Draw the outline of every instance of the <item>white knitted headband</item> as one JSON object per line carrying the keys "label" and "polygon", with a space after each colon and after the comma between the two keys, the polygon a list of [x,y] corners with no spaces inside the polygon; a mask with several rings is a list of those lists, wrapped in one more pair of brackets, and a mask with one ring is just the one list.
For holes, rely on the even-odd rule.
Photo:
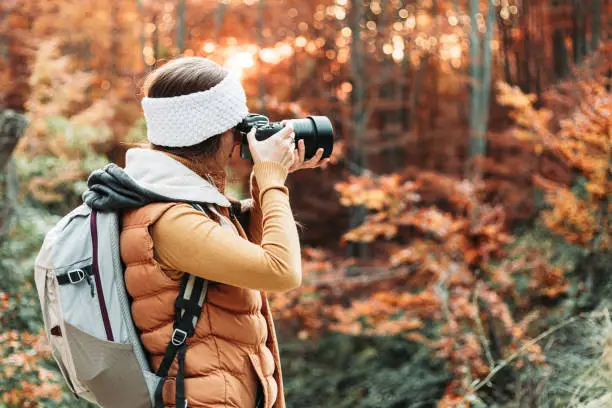
{"label": "white knitted headband", "polygon": [[141,101],[147,125],[147,137],[150,142],[157,145],[171,147],[181,147],[195,145],[211,137],[222,133],[236,126],[248,113],[245,94],[241,84],[236,76],[229,72],[221,82],[208,90],[174,97],[156,98],[145,97]]}

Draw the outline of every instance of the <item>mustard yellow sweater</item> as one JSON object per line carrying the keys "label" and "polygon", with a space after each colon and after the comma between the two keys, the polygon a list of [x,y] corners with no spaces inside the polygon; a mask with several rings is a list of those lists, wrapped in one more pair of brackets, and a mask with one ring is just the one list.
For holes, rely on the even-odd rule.
{"label": "mustard yellow sweater", "polygon": [[[254,165],[251,181],[251,194],[254,201],[247,234],[238,223],[234,223],[238,234],[223,228],[215,221],[187,204],[179,204],[168,210],[151,228],[157,260],[169,276],[176,279],[185,272],[214,281],[234,286],[266,291],[286,291],[298,287],[301,282],[301,259],[298,233],[289,202],[288,191],[284,184],[288,171],[277,162],[261,162]],[[225,180],[222,176],[218,186],[223,193]],[[214,177],[216,184],[219,177]]]}

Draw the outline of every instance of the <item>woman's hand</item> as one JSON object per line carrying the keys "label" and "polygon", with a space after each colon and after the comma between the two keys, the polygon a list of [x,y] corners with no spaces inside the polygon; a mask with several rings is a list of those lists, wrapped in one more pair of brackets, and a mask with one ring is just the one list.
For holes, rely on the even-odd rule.
{"label": "woman's hand", "polygon": [[325,168],[328,163],[330,159],[328,158],[321,160],[324,150],[323,148],[319,148],[314,155],[309,160],[305,161],[305,143],[302,138],[298,143],[298,149],[294,151],[294,161],[292,165],[289,169],[289,173],[302,169],[321,167]]}
{"label": "woman's hand", "polygon": [[[315,153],[309,160],[305,161],[305,143],[303,139],[298,141],[298,149],[294,153],[294,161],[292,165],[289,169],[289,173],[291,173],[301,169],[314,168],[319,167],[326,168],[330,160],[329,158],[321,160],[324,150],[323,148],[319,148]],[[288,120],[284,120],[280,122],[284,125],[291,122]]]}
{"label": "woman's hand", "polygon": [[269,161],[278,162],[289,170],[292,166],[296,157],[295,150],[295,135],[291,124],[285,124],[284,128],[267,139],[260,141],[256,140],[255,135],[256,130],[254,126],[247,135],[250,152],[254,163],[262,161]]}

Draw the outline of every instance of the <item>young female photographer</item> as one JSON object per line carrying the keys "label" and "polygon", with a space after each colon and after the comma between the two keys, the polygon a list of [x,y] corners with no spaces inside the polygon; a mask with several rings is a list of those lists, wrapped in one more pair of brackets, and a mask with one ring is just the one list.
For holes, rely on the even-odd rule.
{"label": "young female photographer", "polygon": [[[193,57],[174,60],[151,73],[145,82],[143,104],[151,149],[132,148],[127,153],[126,171],[139,186],[158,195],[172,198],[171,202],[152,202],[124,212],[121,240],[122,259],[126,266],[126,286],[133,299],[132,313],[154,370],[158,370],[173,334],[175,303],[183,274],[203,277],[210,282],[204,303],[193,336],[188,338],[184,362],[184,388],[176,388],[178,364],[175,360],[161,389],[165,406],[196,407],[249,407],[285,408],[282,376],[276,335],[265,291],[290,291],[301,283],[301,264],[299,237],[289,203],[289,192],[284,184],[287,174],[298,169],[316,167],[323,163],[321,148],[312,159],[305,161],[303,140],[295,149],[294,134],[289,121],[281,131],[263,141],[256,141],[253,130],[247,135],[254,164],[251,176],[251,201],[231,204],[225,195],[226,175],[224,169],[240,140],[233,128],[248,114],[245,95],[238,80],[228,71],[209,59]],[[212,203],[212,211],[202,212],[188,203]],[[241,225],[233,214],[250,212],[248,224]]]}

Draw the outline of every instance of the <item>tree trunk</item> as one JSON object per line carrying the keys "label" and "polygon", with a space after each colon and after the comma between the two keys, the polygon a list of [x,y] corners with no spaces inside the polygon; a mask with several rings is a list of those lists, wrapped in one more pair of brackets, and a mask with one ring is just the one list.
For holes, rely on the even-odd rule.
{"label": "tree trunk", "polygon": [[591,33],[591,38],[590,47],[591,51],[596,50],[598,47],[600,37],[601,15],[602,10],[601,5],[601,0],[592,0],[592,13],[591,18],[592,22]]}
{"label": "tree trunk", "polygon": [[[486,155],[486,135],[489,113],[489,100],[491,76],[491,62],[492,56],[491,47],[496,11],[492,1],[488,1],[486,23],[486,31],[483,37],[482,48],[477,31],[477,24],[476,15],[478,11],[478,0],[470,0],[470,11],[473,23],[470,38],[471,69],[470,73],[472,86],[471,95],[469,121],[470,130],[469,153],[469,176],[476,181],[481,180],[483,176],[483,171],[481,167],[482,158]],[[478,216],[478,208],[476,208],[471,216],[474,223]]]}
{"label": "tree trunk", "polygon": [[118,3],[112,3],[110,13],[110,39],[109,62],[109,77],[111,80],[114,79],[118,71],[117,67],[118,65],[117,60],[118,58],[120,37],[119,22],[119,7]]}
{"label": "tree trunk", "polygon": [[[415,85],[410,79],[414,76],[412,72],[412,66],[410,57],[411,43],[411,38],[404,38],[404,49],[405,51],[404,58],[401,63],[401,77],[404,82],[401,87],[401,91],[402,111],[401,115],[402,129],[404,131],[409,131],[411,126],[413,113],[410,109],[410,104],[411,88]],[[405,8],[405,2],[402,2],[402,8]]]}
{"label": "tree trunk", "polygon": [[[350,61],[350,69],[353,87],[352,96],[352,142],[351,151],[349,156],[351,161],[350,166],[351,173],[355,175],[361,175],[364,169],[367,168],[367,161],[366,156],[362,149],[366,126],[365,121],[365,96],[364,71],[362,41],[360,37],[362,16],[363,13],[361,1],[353,0],[351,6],[349,14],[349,26],[351,30]],[[355,228],[363,223],[366,215],[366,210],[364,206],[352,208],[349,229]],[[364,244],[352,244],[348,246],[349,256],[353,256],[363,258],[366,256],[366,248]]]}
{"label": "tree trunk", "polygon": [[[439,71],[440,64],[438,61],[439,49],[438,51],[439,44],[439,40],[433,47],[431,53],[434,58],[434,63],[430,75],[432,79],[433,97],[433,107],[430,116],[430,129],[435,129],[439,113]],[[439,39],[438,21],[439,7],[438,0],[433,0],[430,15],[434,17],[433,32],[434,37]]]}
{"label": "tree trunk", "polygon": [[353,129],[352,134],[354,142],[351,155],[353,163],[357,165],[353,170],[353,174],[361,174],[366,166],[366,160],[364,152],[361,149],[365,132],[365,95],[364,72],[362,41],[360,37],[361,30],[360,26],[362,18],[361,2],[355,0],[352,4],[349,17],[350,19],[349,23],[351,30],[351,40],[350,67],[353,86],[352,96],[353,114]]}
{"label": "tree trunk", "polygon": [[12,217],[17,200],[17,178],[15,166],[10,159],[11,155],[24,131],[27,124],[27,121],[24,116],[9,109],[0,111],[0,217],[0,243],[5,238],[10,228],[10,221]]}
{"label": "tree trunk", "polygon": [[572,17],[572,42],[574,63],[579,64],[586,54],[586,39],[585,32],[586,34],[585,25],[585,18],[582,4],[582,0],[574,0],[574,3]]}
{"label": "tree trunk", "polygon": [[7,19],[8,15],[8,11],[5,11],[2,6],[0,9],[0,59],[5,60],[8,56],[9,46],[8,35],[5,30],[5,26]]}
{"label": "tree trunk", "polygon": [[263,47],[264,9],[264,0],[259,0],[258,7],[257,32],[257,40],[258,52],[257,56],[258,68],[258,78],[257,82],[258,86],[258,95],[260,107],[260,112],[265,115],[266,113],[265,98],[265,86],[261,67],[263,62],[261,58],[261,51]]}
{"label": "tree trunk", "polygon": [[510,47],[510,41],[508,33],[508,25],[504,23],[500,22],[500,26],[501,30],[503,47],[504,69],[504,78],[507,83],[512,84],[513,80],[511,76],[510,63],[509,57]]}
{"label": "tree trunk", "polygon": [[[385,172],[392,172],[396,170],[398,165],[396,152],[399,147],[392,142],[398,138],[398,131],[400,126],[398,126],[399,112],[400,108],[392,109],[385,106],[380,114],[381,124],[381,133],[384,144],[389,143],[387,148],[384,149],[382,153],[385,158]],[[384,80],[380,88],[380,97],[382,101],[396,100],[396,90],[397,86],[395,82],[396,75],[389,75]],[[381,13],[379,33],[383,32],[381,44],[385,42],[388,38],[387,34],[389,25],[389,17],[392,11],[387,8],[393,7],[388,0],[381,1]],[[389,56],[383,55],[383,59],[381,72],[387,73],[395,69],[395,61]],[[378,47],[382,50],[382,44]]]}
{"label": "tree trunk", "polygon": [[480,150],[480,154],[484,156],[486,153],[486,134],[489,116],[489,106],[490,92],[492,73],[492,53],[491,46],[493,35],[496,11],[492,2],[489,2],[488,9],[488,13],[486,23],[486,32],[484,36],[483,47],[482,92],[482,100],[480,108],[480,124],[479,133],[482,139]]}
{"label": "tree trunk", "polygon": [[523,47],[524,45],[524,54],[522,60],[523,66],[524,82],[519,83],[523,92],[530,93],[531,91],[531,69],[530,71],[532,41],[531,40],[531,15],[529,3],[528,1],[523,3],[522,24],[522,29],[524,32]]}
{"label": "tree trunk", "polygon": [[469,48],[470,58],[470,102],[469,125],[470,130],[469,151],[470,162],[482,149],[481,137],[478,133],[479,128],[478,124],[482,92],[481,91],[483,85],[481,76],[482,66],[481,42],[479,36],[477,19],[476,17],[479,12],[479,0],[470,0],[469,7],[470,5],[471,27],[469,38],[470,44]]}
{"label": "tree trunk", "polygon": [[139,42],[140,48],[139,52],[142,68],[142,72],[144,72],[147,66],[144,55],[145,42],[144,19],[144,14],[142,2],[144,0],[137,0],[137,7],[139,19]]}
{"label": "tree trunk", "polygon": [[27,121],[23,115],[9,109],[0,110],[0,173],[2,173],[13,151],[27,124]]}
{"label": "tree trunk", "polygon": [[186,4],[186,0],[179,0],[177,7],[177,12],[176,41],[179,55],[183,53],[185,48],[185,22]]}
{"label": "tree trunk", "polygon": [[159,14],[155,13],[152,18],[155,29],[153,33],[152,43],[154,62],[155,65],[160,56],[159,53],[159,27],[158,20]]}
{"label": "tree trunk", "polygon": [[217,7],[215,14],[215,22],[214,29],[213,40],[218,43],[219,39],[219,33],[221,29],[225,13],[227,6],[227,4],[222,2],[218,2]]}
{"label": "tree trunk", "polygon": [[564,35],[561,29],[556,29],[553,33],[553,38],[552,42],[553,50],[553,57],[554,71],[557,79],[561,79],[566,76],[568,70],[567,55],[567,49],[565,45],[564,39]]}
{"label": "tree trunk", "polygon": [[[535,39],[535,45],[537,48],[536,57],[534,58],[535,80],[535,91],[537,98],[536,107],[540,102],[543,89],[543,82],[542,84],[543,76],[543,68],[547,65],[547,60],[544,54],[545,41],[546,39],[544,34],[546,30],[537,30],[536,28],[534,35]],[[537,28],[544,20],[544,12],[545,4],[539,4],[534,7],[533,17]]]}

